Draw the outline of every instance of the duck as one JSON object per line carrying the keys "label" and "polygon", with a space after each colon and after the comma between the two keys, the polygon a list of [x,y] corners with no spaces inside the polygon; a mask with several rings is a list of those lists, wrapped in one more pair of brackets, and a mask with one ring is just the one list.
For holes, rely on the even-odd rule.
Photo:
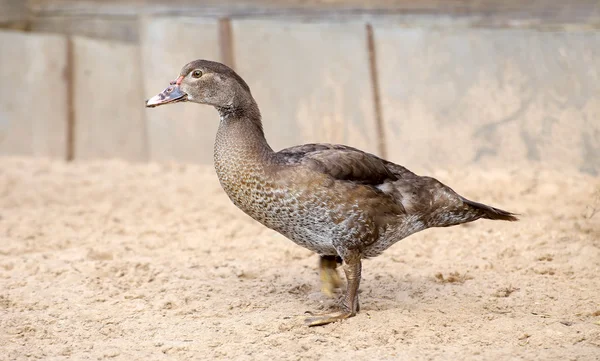
{"label": "duck", "polygon": [[347,319],[359,313],[358,289],[360,284],[363,260],[377,256],[396,243],[412,234],[434,227],[448,227],[481,219],[514,221],[518,219],[516,214],[467,199],[434,178],[415,174],[406,168],[377,156],[346,145],[328,144],[306,144],[275,151],[268,144],[262,124],[261,113],[248,85],[233,69],[219,62],[200,59],[185,64],[178,75],[164,90],[146,101],[145,106],[150,108],[184,102],[190,102],[212,106],[218,111],[220,121],[214,145],[214,166],[221,186],[234,205],[258,222],[319,255],[319,266],[322,291],[329,296],[343,284],[336,269],[341,265],[347,281],[336,311],[319,314],[310,312],[305,321],[308,326],[318,326]]}

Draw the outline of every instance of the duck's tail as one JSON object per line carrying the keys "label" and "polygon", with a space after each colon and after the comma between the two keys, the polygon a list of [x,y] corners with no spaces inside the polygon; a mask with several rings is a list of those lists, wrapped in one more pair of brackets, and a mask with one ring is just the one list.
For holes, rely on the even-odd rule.
{"label": "duck's tail", "polygon": [[[474,221],[481,219],[512,221],[518,221],[517,214],[506,211],[466,199],[447,186],[435,179],[430,177],[420,177],[416,181],[401,183],[401,181],[396,181],[397,187],[401,194],[405,196],[401,201],[405,209],[410,213],[416,213],[421,215],[421,218],[426,228],[433,227],[446,227]],[[411,198],[407,196],[412,194],[416,195]]]}
{"label": "duck's tail", "polygon": [[517,214],[506,211],[496,208],[480,203],[469,200],[461,196],[463,202],[467,205],[477,214],[477,218],[481,218],[493,220],[518,221]]}

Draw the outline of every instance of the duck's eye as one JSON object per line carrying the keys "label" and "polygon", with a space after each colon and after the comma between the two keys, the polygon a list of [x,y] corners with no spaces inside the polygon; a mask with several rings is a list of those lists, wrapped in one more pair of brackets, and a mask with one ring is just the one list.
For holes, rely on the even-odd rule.
{"label": "duck's eye", "polygon": [[194,70],[192,73],[192,77],[196,78],[200,78],[202,75],[203,74],[202,71],[198,70]]}

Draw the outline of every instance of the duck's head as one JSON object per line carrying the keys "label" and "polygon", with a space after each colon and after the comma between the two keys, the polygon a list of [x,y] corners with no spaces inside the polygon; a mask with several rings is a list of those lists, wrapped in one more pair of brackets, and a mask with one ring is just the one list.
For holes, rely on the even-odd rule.
{"label": "duck's head", "polygon": [[187,101],[210,105],[220,108],[228,108],[235,107],[246,98],[251,97],[249,88],[245,81],[230,68],[220,63],[206,60],[195,60],[185,65],[182,69],[178,78],[170,83],[168,87],[160,93],[146,101],[146,107],[152,107],[179,102]]}

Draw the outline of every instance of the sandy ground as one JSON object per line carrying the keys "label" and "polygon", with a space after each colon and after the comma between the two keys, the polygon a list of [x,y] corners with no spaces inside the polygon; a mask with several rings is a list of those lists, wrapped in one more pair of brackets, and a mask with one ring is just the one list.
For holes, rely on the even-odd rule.
{"label": "sandy ground", "polygon": [[361,312],[356,318],[318,328],[304,327],[304,311],[328,311],[334,303],[319,292],[316,256],[249,219],[228,202],[211,168],[170,164],[133,165],[115,161],[68,164],[36,159],[0,158],[0,360],[44,359],[197,360],[225,359],[246,360],[596,360],[600,359],[600,178],[541,169],[484,171],[470,170],[439,171],[432,174],[466,196],[524,214],[520,223],[481,221],[465,226],[425,231],[399,242],[380,257],[365,262],[361,290]]}

